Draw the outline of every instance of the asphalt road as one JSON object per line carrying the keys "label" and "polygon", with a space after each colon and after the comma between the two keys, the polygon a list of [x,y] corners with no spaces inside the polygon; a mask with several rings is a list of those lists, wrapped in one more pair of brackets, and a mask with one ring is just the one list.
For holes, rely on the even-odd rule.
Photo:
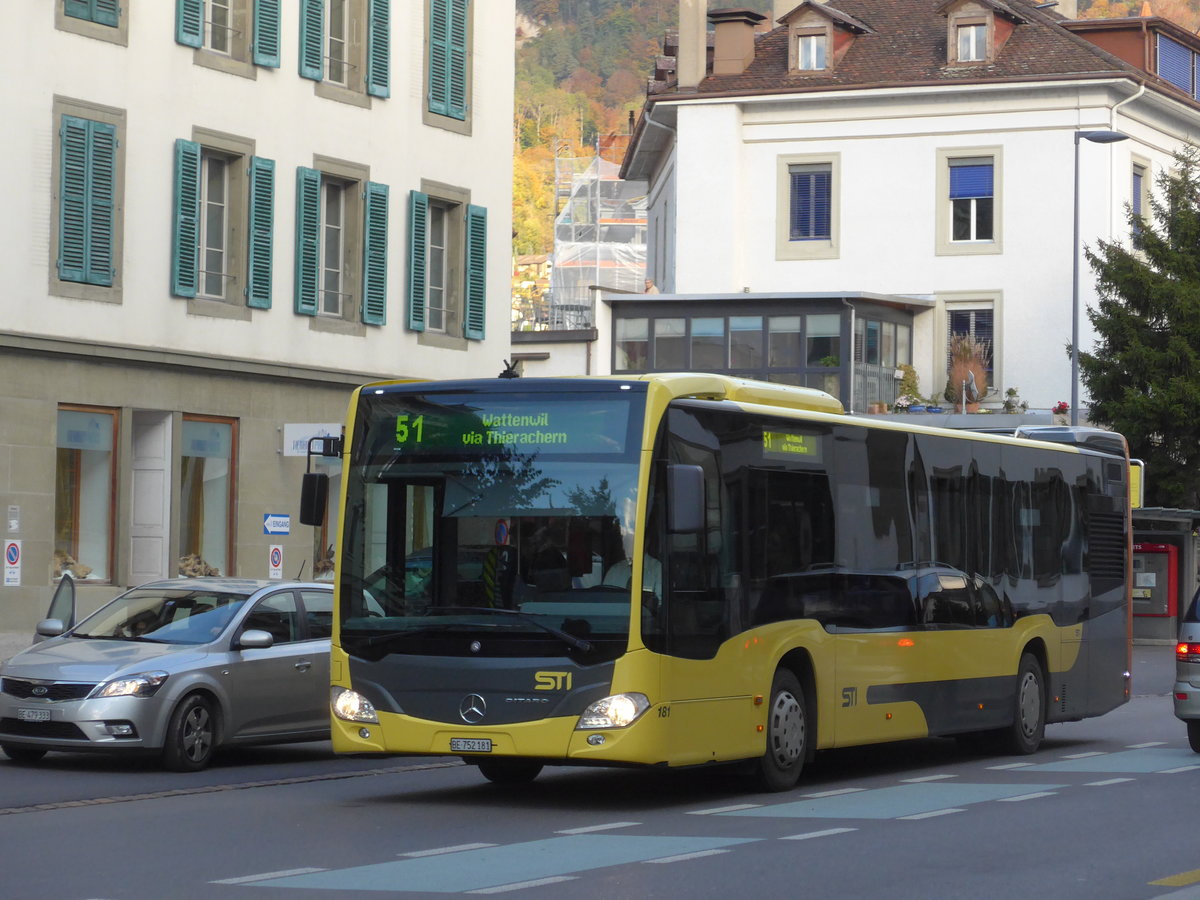
{"label": "asphalt road", "polygon": [[1200,757],[1188,750],[1183,727],[1170,713],[1173,646],[1136,647],[1132,701],[1101,718],[1049,727],[1043,750],[1029,758],[965,755],[952,740],[927,740],[823,753],[795,792],[758,794],[732,773],[549,769],[533,785],[503,788],[485,782],[473,768],[448,760],[333,758],[322,744],[228,753],[215,768],[196,776],[164,773],[144,763],[53,753],[37,766],[0,765],[0,896],[6,899],[119,900],[126,898],[225,898],[444,897],[448,894],[508,893],[523,898],[725,897],[1052,898],[1197,900],[1200,896],[1200,857],[1192,801],[1200,785]]}

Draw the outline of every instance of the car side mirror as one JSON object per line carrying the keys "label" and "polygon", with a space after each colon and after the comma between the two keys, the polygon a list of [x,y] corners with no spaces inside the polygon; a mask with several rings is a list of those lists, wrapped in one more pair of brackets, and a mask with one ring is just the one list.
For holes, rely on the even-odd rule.
{"label": "car side mirror", "polygon": [[55,618],[47,618],[40,621],[36,626],[36,634],[44,638],[55,637],[63,634],[66,629],[65,623],[61,619]]}
{"label": "car side mirror", "polygon": [[237,649],[267,649],[274,645],[274,639],[272,634],[264,630],[256,629],[248,629],[241,635],[236,644]]}

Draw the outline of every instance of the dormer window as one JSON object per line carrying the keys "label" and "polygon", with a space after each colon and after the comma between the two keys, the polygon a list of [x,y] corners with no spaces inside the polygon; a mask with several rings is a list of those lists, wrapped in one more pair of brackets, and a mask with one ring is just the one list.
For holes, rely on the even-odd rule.
{"label": "dormer window", "polygon": [[957,24],[957,45],[959,62],[976,62],[987,61],[987,27],[986,23]]}
{"label": "dormer window", "polygon": [[824,29],[818,32],[802,33],[797,36],[796,59],[798,69],[804,71],[817,71],[826,69],[828,35]]}
{"label": "dormer window", "polygon": [[938,11],[947,17],[947,65],[990,63],[995,60],[1016,27],[1026,22],[1011,6],[1001,0],[948,0],[939,7]]}
{"label": "dormer window", "polygon": [[789,40],[788,71],[795,73],[819,73],[834,69],[849,50],[858,35],[874,33],[865,23],[813,0],[806,0],[778,21],[788,28]]}

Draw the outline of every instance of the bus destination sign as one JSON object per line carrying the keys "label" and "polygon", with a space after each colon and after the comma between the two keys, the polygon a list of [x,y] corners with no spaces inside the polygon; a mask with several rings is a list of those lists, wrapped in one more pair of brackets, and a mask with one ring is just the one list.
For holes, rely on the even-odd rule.
{"label": "bus destination sign", "polygon": [[764,429],[762,438],[764,456],[768,458],[783,459],[795,459],[801,456],[812,463],[822,463],[822,446],[820,436],[776,431],[769,431]]}

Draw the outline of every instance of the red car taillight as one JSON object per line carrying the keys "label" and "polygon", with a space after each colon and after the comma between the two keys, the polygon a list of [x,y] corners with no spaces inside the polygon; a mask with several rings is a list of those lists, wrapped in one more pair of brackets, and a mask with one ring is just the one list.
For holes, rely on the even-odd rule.
{"label": "red car taillight", "polygon": [[1178,642],[1176,649],[1176,657],[1178,662],[1200,663],[1200,643],[1186,642]]}

